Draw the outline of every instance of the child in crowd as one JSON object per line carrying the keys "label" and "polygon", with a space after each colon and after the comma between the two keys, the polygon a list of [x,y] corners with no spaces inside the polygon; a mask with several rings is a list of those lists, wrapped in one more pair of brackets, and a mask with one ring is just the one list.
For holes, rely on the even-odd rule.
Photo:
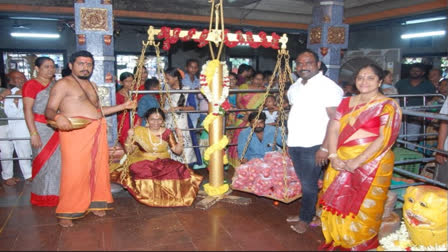
{"label": "child in crowd", "polygon": [[[140,118],[144,118],[144,116],[149,109],[154,108],[160,108],[160,95],[158,94],[145,94],[140,100],[138,103],[137,112],[137,113]],[[160,83],[158,79],[154,77],[153,78],[147,79],[145,82],[144,87],[145,85],[145,90],[149,90],[153,91],[161,89],[160,88]],[[142,126],[146,126],[146,120],[141,120],[141,124]]]}
{"label": "child in crowd", "polygon": [[278,112],[279,108],[277,106],[275,97],[272,95],[268,95],[266,98],[263,111],[266,115],[266,119],[265,123],[268,125],[276,125],[277,123]]}
{"label": "child in crowd", "polygon": [[[200,87],[199,79],[197,75],[198,75],[199,69],[199,61],[195,59],[188,59],[186,62],[185,72],[184,76],[182,80],[182,84],[184,87],[188,87],[190,89],[199,89]],[[204,103],[206,103],[207,104],[206,109],[208,108],[208,103],[205,99],[205,97],[200,94],[196,95],[195,94],[195,99],[196,105],[195,110],[199,108],[201,111],[201,107],[204,108]],[[202,120],[199,117],[203,115],[199,113],[189,113],[189,117],[193,125],[193,128],[196,128],[198,124],[198,120]],[[205,116],[202,117],[205,118]]]}

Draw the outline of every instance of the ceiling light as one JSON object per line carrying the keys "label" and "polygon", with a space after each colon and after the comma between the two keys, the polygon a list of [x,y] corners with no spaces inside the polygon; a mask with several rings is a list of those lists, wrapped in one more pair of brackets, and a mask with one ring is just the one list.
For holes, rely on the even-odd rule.
{"label": "ceiling light", "polygon": [[438,36],[446,35],[444,34],[447,33],[443,30],[438,30],[440,31],[432,31],[428,32],[416,33],[403,34],[401,35],[401,39],[419,38],[420,37]]}
{"label": "ceiling light", "polygon": [[429,22],[443,20],[447,19],[447,17],[445,16],[438,16],[440,17],[423,18],[421,19],[409,20],[405,22],[406,25],[413,24]]}
{"label": "ceiling light", "polygon": [[9,19],[22,20],[34,20],[51,21],[57,21],[59,20],[55,18],[51,18],[35,17],[9,17]]}
{"label": "ceiling light", "polygon": [[56,39],[60,37],[60,35],[56,33],[26,33],[12,32],[9,34],[13,37],[31,38],[43,38]]}

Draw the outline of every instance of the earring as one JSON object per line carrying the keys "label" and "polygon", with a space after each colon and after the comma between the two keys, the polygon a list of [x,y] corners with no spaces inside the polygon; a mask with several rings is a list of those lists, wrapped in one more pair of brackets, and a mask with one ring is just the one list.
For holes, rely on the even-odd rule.
{"label": "earring", "polygon": [[146,120],[146,127],[149,128],[149,122],[150,121]]}
{"label": "earring", "polygon": [[164,121],[161,125],[161,127],[163,127],[164,129],[165,125],[165,123]]}

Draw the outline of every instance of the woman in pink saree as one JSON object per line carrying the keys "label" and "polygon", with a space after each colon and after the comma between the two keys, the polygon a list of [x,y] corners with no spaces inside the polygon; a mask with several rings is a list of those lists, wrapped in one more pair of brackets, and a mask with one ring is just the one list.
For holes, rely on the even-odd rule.
{"label": "woman in pink saree", "polygon": [[401,109],[394,99],[386,97],[379,91],[383,78],[383,73],[381,68],[373,64],[369,64],[359,70],[356,76],[356,86],[361,94],[345,98],[338,107],[335,119],[331,122],[328,133],[330,164],[324,176],[323,192],[320,202],[323,207],[321,218],[325,243],[318,249],[323,250],[345,250],[358,251],[375,249],[378,245],[378,234],[394,167],[394,155],[391,149],[399,133],[401,121]]}

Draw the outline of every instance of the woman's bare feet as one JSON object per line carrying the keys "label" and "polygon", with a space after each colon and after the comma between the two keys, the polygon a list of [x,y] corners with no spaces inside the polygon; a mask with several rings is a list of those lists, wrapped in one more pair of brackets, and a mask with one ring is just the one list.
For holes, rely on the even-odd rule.
{"label": "woman's bare feet", "polygon": [[67,219],[60,219],[58,223],[61,227],[67,228],[68,227],[72,227],[74,225],[72,221],[73,220]]}
{"label": "woman's bare feet", "polygon": [[17,183],[15,179],[16,178],[11,178],[6,180],[5,179],[4,183],[9,186],[13,186],[17,184]]}
{"label": "woman's bare feet", "polygon": [[92,210],[92,213],[97,216],[102,217],[106,215],[106,214],[105,210]]}

